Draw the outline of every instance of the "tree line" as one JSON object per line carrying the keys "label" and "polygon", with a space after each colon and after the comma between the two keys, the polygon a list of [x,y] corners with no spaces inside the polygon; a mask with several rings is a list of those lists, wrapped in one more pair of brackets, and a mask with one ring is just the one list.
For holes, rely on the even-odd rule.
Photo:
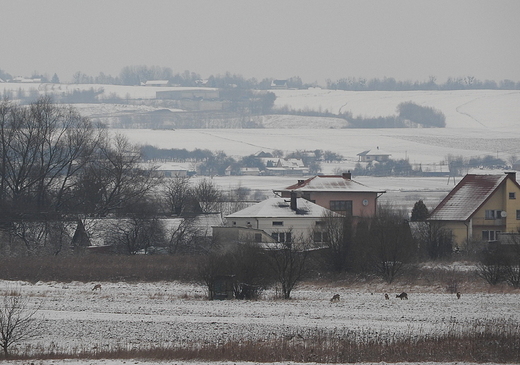
{"label": "tree line", "polygon": [[295,110],[286,106],[274,110],[272,113],[334,118],[342,118],[348,122],[347,128],[406,128],[419,126],[429,128],[444,128],[446,124],[445,122],[446,118],[443,112],[432,107],[418,105],[411,101],[399,103],[396,109],[397,115],[372,117],[362,116],[359,115],[354,117],[350,111],[342,112],[335,114],[327,110],[323,111],[305,110]]}
{"label": "tree line", "polygon": [[[139,85],[150,80],[168,80],[172,84],[184,87],[196,87],[201,86],[217,88],[233,88],[266,90],[270,89],[274,78],[266,78],[259,80],[253,77],[248,79],[239,74],[228,72],[224,74],[210,75],[207,79],[203,79],[200,74],[187,70],[175,73],[170,67],[137,65],[124,66],[116,76],[108,75],[102,72],[95,76],[88,75],[82,72],[78,71],[72,75],[72,82],[79,84]],[[390,77],[379,78],[347,77],[336,80],[326,80],[326,85],[319,85],[315,82],[311,83],[304,83],[298,75],[287,78],[287,88],[304,89],[311,87],[323,87],[333,90],[366,91],[401,91],[424,90],[472,90],[479,89],[520,90],[520,81],[506,79],[498,81],[492,80],[480,80],[473,76],[449,77],[444,83],[438,83],[435,76],[430,76],[426,81],[403,81]],[[42,79],[43,82],[59,83],[59,76],[55,73],[52,77],[34,73],[32,77]],[[0,68],[0,79],[6,81],[13,78],[10,74]]]}

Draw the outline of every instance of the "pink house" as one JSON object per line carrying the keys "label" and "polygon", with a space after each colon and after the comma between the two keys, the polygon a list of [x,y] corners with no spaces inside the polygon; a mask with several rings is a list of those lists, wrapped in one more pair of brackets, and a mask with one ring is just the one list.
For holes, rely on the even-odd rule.
{"label": "pink house", "polygon": [[298,197],[301,197],[323,207],[338,213],[355,217],[370,217],[376,215],[377,205],[377,200],[385,191],[371,188],[353,180],[350,172],[339,175],[321,175],[315,176],[306,180],[300,180],[295,184],[279,190],[274,190],[275,194],[288,199],[292,193],[296,193]]}

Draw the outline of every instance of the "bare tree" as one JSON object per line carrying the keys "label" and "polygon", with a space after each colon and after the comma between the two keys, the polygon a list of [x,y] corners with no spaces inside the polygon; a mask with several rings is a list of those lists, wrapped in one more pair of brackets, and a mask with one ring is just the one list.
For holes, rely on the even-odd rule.
{"label": "bare tree", "polygon": [[314,242],[321,242],[327,249],[325,252],[325,266],[335,272],[341,272],[346,271],[349,267],[349,263],[352,259],[353,235],[354,234],[352,217],[346,216],[341,216],[333,212],[327,212],[323,217],[320,225],[316,225],[313,232]]}
{"label": "bare tree", "polygon": [[154,177],[154,166],[143,168],[140,164],[140,151],[137,146],[132,145],[123,135],[116,135],[112,140],[106,136],[95,151],[95,156],[85,168],[79,177],[78,194],[86,210],[100,216],[104,216],[111,212],[119,212],[145,198],[159,182],[158,178]]}
{"label": "bare tree", "polygon": [[190,185],[190,177],[185,177],[177,176],[170,179],[165,179],[164,188],[164,195],[168,212],[181,216],[186,213],[190,213],[190,203],[193,199],[193,190]]}
{"label": "bare tree", "polygon": [[195,186],[194,190],[194,194],[199,203],[203,213],[210,213],[218,211],[219,206],[222,198],[222,194],[220,190],[210,179],[204,179]]}
{"label": "bare tree", "polygon": [[24,211],[43,212],[56,211],[60,209],[66,192],[72,185],[71,177],[84,166],[97,142],[99,129],[95,128],[88,119],[80,116],[73,108],[55,105],[49,97],[42,97],[27,107],[17,105],[6,100],[0,102],[0,150],[2,157],[0,164],[0,199],[3,205],[9,204],[12,212]]}
{"label": "bare tree", "polygon": [[29,255],[48,254],[56,256],[66,251],[69,247],[71,242],[71,238],[67,224],[70,223],[63,220],[48,220],[42,219],[33,221],[20,219],[12,223],[8,232],[14,237],[20,240],[23,244],[24,254]]}
{"label": "bare tree", "polygon": [[128,254],[135,255],[142,249],[146,255],[152,246],[164,246],[165,236],[164,228],[161,221],[156,218],[149,219],[136,216],[131,217],[131,218],[123,220],[118,220],[113,226],[111,237],[109,237],[109,241],[117,247],[122,252]]}
{"label": "bare tree", "polygon": [[170,229],[167,234],[169,238],[167,243],[168,251],[172,254],[183,252],[193,251],[196,248],[194,247],[195,241],[195,237],[200,233],[200,229],[195,225],[196,217],[184,217],[179,224],[175,227]]}
{"label": "bare tree", "polygon": [[416,252],[416,247],[408,222],[404,219],[403,215],[386,207],[380,207],[376,216],[358,226],[358,235],[356,239],[359,251],[363,253],[361,256],[367,268],[380,276],[390,284],[396,276],[400,274],[405,266],[410,263]]}
{"label": "bare tree", "polygon": [[279,243],[279,247],[268,249],[267,254],[269,258],[269,263],[277,282],[281,285],[282,292],[284,299],[290,299],[290,295],[295,286],[303,279],[305,272],[309,252],[307,243],[303,241],[297,242],[287,242]]}
{"label": "bare tree", "polygon": [[5,358],[9,357],[9,351],[11,346],[15,344],[20,343],[34,337],[38,336],[42,326],[35,316],[41,305],[31,308],[29,304],[29,300],[21,294],[20,290],[13,290],[8,290],[3,293],[3,301],[0,307],[0,342]]}

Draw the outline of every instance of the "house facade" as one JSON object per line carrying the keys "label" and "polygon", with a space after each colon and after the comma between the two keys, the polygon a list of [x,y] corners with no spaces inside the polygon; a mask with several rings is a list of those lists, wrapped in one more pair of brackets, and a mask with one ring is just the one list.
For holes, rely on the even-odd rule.
{"label": "house facade", "polygon": [[375,150],[367,150],[357,154],[359,163],[360,162],[366,162],[379,161],[377,162],[388,161],[390,158],[391,154],[384,152],[378,148]]}
{"label": "house facade", "polygon": [[300,180],[295,184],[282,189],[276,190],[274,192],[285,198],[290,197],[291,193],[295,193],[302,198],[334,212],[355,217],[371,217],[375,215],[377,210],[377,199],[386,191],[377,189],[373,189],[353,180],[350,173],[345,173],[341,175],[320,175],[304,180]]}
{"label": "house facade", "polygon": [[520,186],[516,180],[516,173],[509,172],[501,175],[489,175],[467,174],[430,214],[429,221],[438,223],[452,232],[455,245],[460,248],[470,241],[481,241],[491,243],[497,241],[500,233],[517,233],[520,228]]}
{"label": "house facade", "polygon": [[222,227],[213,227],[213,237],[218,240],[223,239],[245,242],[269,243],[280,242],[298,242],[302,240],[308,241],[310,239],[315,242],[325,242],[326,238],[325,232],[321,228],[325,216],[334,216],[336,214],[303,198],[297,198],[294,193],[289,199],[279,197],[275,198],[270,198],[234,213],[226,216],[226,224]]}
{"label": "house facade", "polygon": [[309,173],[309,168],[305,166],[305,165],[302,159],[288,158],[261,158],[262,162],[265,164],[266,168],[265,170],[267,175],[272,175],[285,176],[290,175],[301,176],[305,175]]}

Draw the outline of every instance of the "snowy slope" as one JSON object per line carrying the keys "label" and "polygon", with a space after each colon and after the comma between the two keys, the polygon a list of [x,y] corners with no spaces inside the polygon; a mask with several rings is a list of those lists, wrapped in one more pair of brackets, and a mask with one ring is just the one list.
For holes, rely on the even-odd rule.
{"label": "snowy slope", "polygon": [[[305,90],[272,90],[276,94],[275,109],[286,106],[295,110],[327,111],[334,114],[349,111],[355,116],[364,116],[371,117],[395,115],[397,106],[402,102],[411,101],[420,105],[436,108],[445,114],[448,128],[489,129],[518,128],[520,121],[520,90],[466,90],[444,91],[347,91],[313,88]],[[27,95],[31,90],[40,94],[60,94],[76,90],[103,89],[102,99],[115,95],[123,99],[153,100],[157,91],[184,89],[179,87],[156,87],[86,84],[48,84],[0,83],[0,92],[12,91],[15,95],[21,88]],[[344,123],[340,120],[325,121],[326,118],[318,118],[286,117],[272,116],[265,118],[265,128],[283,128],[287,127],[326,128],[341,128]],[[83,111],[87,115],[102,114],[102,112],[91,109]]]}

